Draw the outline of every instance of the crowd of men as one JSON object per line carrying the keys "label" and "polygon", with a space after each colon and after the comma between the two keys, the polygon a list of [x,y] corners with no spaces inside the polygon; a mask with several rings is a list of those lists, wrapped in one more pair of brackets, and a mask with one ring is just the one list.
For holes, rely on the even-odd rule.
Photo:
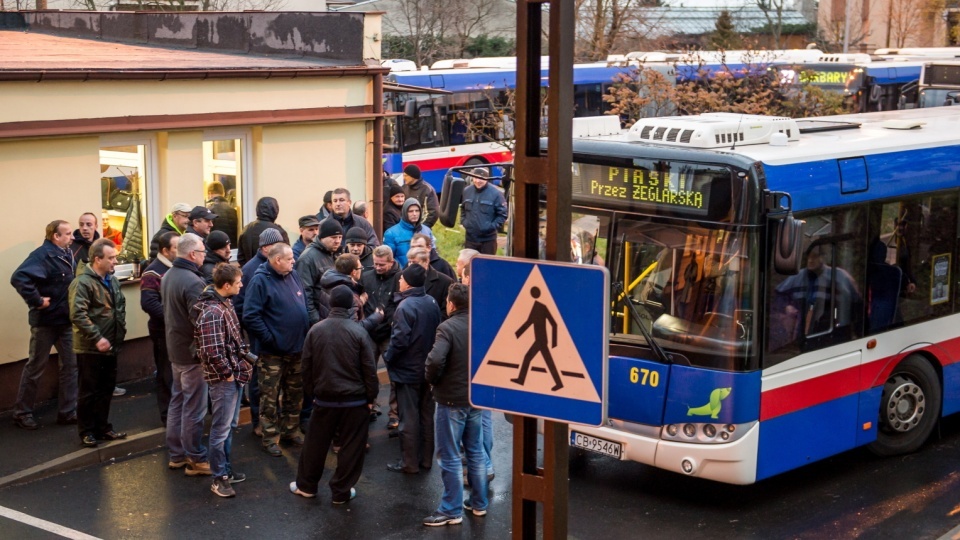
{"label": "crowd of men", "polygon": [[[499,189],[487,185],[485,170],[476,169],[473,184],[464,190],[461,217],[467,239],[454,268],[438,255],[430,226],[437,222],[438,196],[414,165],[405,167],[403,185],[384,177],[384,233],[381,239],[345,187],[326,193],[320,213],[299,218],[300,235],[294,243],[276,222],[280,204],[269,196],[257,202],[257,219],[246,225],[237,240],[237,264],[231,263],[232,234],[214,227],[219,216],[208,207],[176,203],[151,241],[151,260],[140,275],[141,309],[146,312],[156,368],[158,410],[166,429],[169,469],[183,469],[188,476],[212,476],[211,492],[229,498],[246,475],[231,468],[231,444],[243,399],[249,400],[255,431],[266,455],[282,457],[284,445],[302,447],[296,477],[288,489],[297,496],[316,497],[328,450],[337,452],[337,467],[330,480],[331,503],[343,504],[356,496],[355,485],[362,471],[370,422],[379,415],[377,365],[382,360],[391,380],[388,427],[399,440],[399,459],[386,465],[393,473],[418,474],[439,462],[445,492],[437,509],[422,521],[429,526],[461,523],[464,510],[481,517],[488,510],[487,483],[493,477],[491,416],[468,405],[468,259],[479,253],[495,253],[497,232],[506,220],[506,205]],[[57,423],[76,424],[83,447],[126,437],[108,422],[117,373],[117,362],[126,332],[126,301],[115,274],[118,246],[108,238],[97,238],[96,216],[85,212],[76,231],[61,219],[47,225],[45,241],[15,271],[10,281],[28,304],[31,333],[29,357],[23,373],[13,421],[25,430],[39,428],[33,412],[39,378],[55,346],[61,363]],[[209,411],[213,420],[204,446],[204,419]],[[464,501],[464,459],[471,497]]]}

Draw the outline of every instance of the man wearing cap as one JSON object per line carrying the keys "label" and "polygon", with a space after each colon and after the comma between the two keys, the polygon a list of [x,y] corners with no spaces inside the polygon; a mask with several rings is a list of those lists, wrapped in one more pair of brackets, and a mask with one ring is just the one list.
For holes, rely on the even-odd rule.
{"label": "man wearing cap", "polygon": [[176,256],[180,235],[175,232],[169,231],[158,238],[159,250],[157,256],[146,268],[141,275],[140,288],[140,308],[150,317],[147,324],[148,333],[153,345],[153,352],[156,369],[157,399],[161,422],[166,425],[168,411],[172,389],[172,372],[166,343],[163,307],[161,292],[162,278],[172,266]]}
{"label": "man wearing cap", "polygon": [[422,180],[422,176],[420,168],[417,165],[411,164],[405,167],[403,171],[404,181],[403,191],[407,199],[415,198],[419,201],[424,214],[422,222],[428,227],[432,227],[439,217],[439,204],[437,195],[435,189],[428,183]]}
{"label": "man wearing cap", "polygon": [[213,283],[213,271],[216,265],[220,263],[230,263],[231,247],[229,237],[224,231],[217,230],[210,233],[206,240],[206,248],[207,252],[201,267],[201,272],[207,285]]}
{"label": "man wearing cap", "polygon": [[196,206],[191,211],[189,215],[189,223],[185,232],[195,234],[205,241],[209,235],[213,227],[213,222],[218,216],[204,206]]}
{"label": "man wearing cap", "polygon": [[340,224],[337,220],[328,218],[320,223],[318,236],[307,247],[296,264],[296,270],[302,282],[306,297],[306,303],[311,326],[325,318],[329,309],[327,293],[322,290],[321,279],[324,273],[333,267],[341,246],[343,234]]}
{"label": "man wearing cap", "polygon": [[434,450],[434,414],[435,406],[429,386],[425,380],[425,361],[434,344],[437,329],[441,319],[440,309],[432,297],[426,295],[423,287],[426,279],[426,272],[422,266],[414,264],[403,270],[399,284],[401,300],[394,314],[390,342],[384,357],[390,379],[395,384],[398,404],[399,422],[399,434],[402,455],[400,461],[386,465],[389,471],[412,474],[431,467]]}
{"label": "man wearing cap", "polygon": [[432,238],[433,236],[430,228],[422,223],[423,216],[420,202],[415,198],[405,199],[402,209],[402,218],[399,223],[385,232],[383,238],[383,244],[390,247],[398,263],[403,267],[407,265],[406,254],[410,247],[410,242],[414,234],[421,233],[425,234]]}
{"label": "man wearing cap", "polygon": [[179,236],[186,232],[187,225],[189,224],[189,217],[192,207],[186,203],[177,203],[166,217],[160,228],[151,240],[150,249],[150,259],[155,258],[159,249],[158,246],[159,237],[168,232],[174,232]]}
{"label": "man wearing cap", "polygon": [[300,236],[292,247],[295,259],[298,260],[300,256],[305,249],[316,237],[319,232],[319,220],[313,215],[309,215],[299,218],[299,224]]}
{"label": "man wearing cap", "polygon": [[494,185],[490,187],[486,170],[482,168],[476,168],[471,171],[472,184],[465,187],[463,191],[461,206],[461,222],[466,232],[463,248],[477,249],[482,254],[495,255],[497,248],[497,233],[507,219],[507,207],[503,194]]}
{"label": "man wearing cap", "polygon": [[185,472],[188,476],[211,475],[206,449],[202,443],[203,421],[207,407],[207,385],[203,377],[203,370],[194,345],[194,327],[190,312],[205,286],[200,268],[206,253],[202,239],[193,233],[184,233],[177,245],[177,257],[161,281],[160,290],[162,300],[167,349],[173,376],[172,392],[167,418],[166,442],[169,452],[168,468],[173,469],[186,468]]}
{"label": "man wearing cap", "polygon": [[[283,239],[278,229],[268,228],[261,232],[259,238],[259,247],[254,257],[242,266],[241,290],[232,299],[234,308],[242,328],[243,326],[243,305],[246,291],[252,278],[259,267],[267,261],[267,253],[274,244],[282,243]],[[253,374],[247,389],[250,404],[251,422],[253,426],[253,432],[255,436],[261,436],[261,431],[259,425],[259,405],[260,401],[259,380],[259,368],[254,366]]]}
{"label": "man wearing cap", "polygon": [[243,322],[250,338],[252,352],[259,356],[260,378],[260,423],[264,451],[275,458],[283,455],[278,443],[283,440],[299,447],[304,441],[300,426],[300,414],[303,397],[301,354],[305,337],[310,327],[304,291],[299,277],[295,271],[292,248],[284,243],[276,243],[267,251],[267,261],[258,268],[250,282],[243,306]]}
{"label": "man wearing cap", "polygon": [[343,242],[346,244],[346,251],[356,256],[365,270],[373,267],[372,254],[372,248],[367,245],[364,233],[360,228],[354,227],[345,233]]}
{"label": "man wearing cap", "polygon": [[257,252],[260,235],[265,229],[275,229],[279,231],[283,242],[289,245],[290,241],[286,231],[275,222],[279,214],[279,203],[274,197],[262,197],[256,204],[256,219],[245,226],[239,238],[237,261],[242,267],[249,260],[253,258]]}
{"label": "man wearing cap", "polygon": [[383,213],[382,215],[383,225],[384,232],[400,222],[402,206],[405,200],[405,195],[401,186],[391,179],[388,185],[388,196],[383,205]]}
{"label": "man wearing cap", "polygon": [[[340,225],[344,234],[355,228],[361,229],[365,235],[365,239],[367,244],[374,247],[380,244],[379,240],[373,227],[364,217],[357,215],[352,212],[352,203],[350,197],[350,192],[344,188],[333,189],[332,200],[333,213],[323,221],[333,220],[337,221]],[[345,252],[345,248],[341,248],[341,252]]]}
{"label": "man wearing cap", "polygon": [[331,311],[327,318],[311,328],[305,340],[302,358],[304,384],[312,391],[314,408],[304,447],[300,455],[296,480],[289,485],[292,493],[309,498],[315,497],[323,471],[327,453],[335,435],[340,447],[337,457],[337,467],[329,483],[334,504],[343,504],[356,496],[355,485],[362,474],[368,431],[368,413],[377,396],[379,384],[377,377],[375,351],[367,333],[352,320],[351,310],[354,302],[354,293],[346,286],[340,285],[332,289],[330,296]]}

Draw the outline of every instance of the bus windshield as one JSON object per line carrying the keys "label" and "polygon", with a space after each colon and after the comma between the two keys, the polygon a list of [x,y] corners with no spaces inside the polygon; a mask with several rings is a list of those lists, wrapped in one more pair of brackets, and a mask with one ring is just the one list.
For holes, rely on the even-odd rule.
{"label": "bus windshield", "polygon": [[[611,243],[610,256],[614,258],[611,268],[614,282],[619,281],[626,298],[617,303],[611,327],[615,340],[637,340],[641,334],[637,325],[642,324],[664,349],[684,359],[691,365],[735,371],[756,369],[754,310],[756,292],[753,265],[758,259],[757,233],[751,230],[728,230],[676,223],[659,223],[649,219],[624,217],[614,228],[616,236]],[[639,317],[635,315],[622,301],[630,301]]]}

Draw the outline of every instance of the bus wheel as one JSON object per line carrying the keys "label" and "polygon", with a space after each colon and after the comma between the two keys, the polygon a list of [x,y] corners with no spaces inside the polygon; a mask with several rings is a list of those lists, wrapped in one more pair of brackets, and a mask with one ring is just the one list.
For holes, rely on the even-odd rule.
{"label": "bus wheel", "polygon": [[888,456],[909,453],[917,450],[929,437],[940,415],[941,403],[941,385],[936,372],[928,361],[918,356],[910,356],[898,365],[885,383],[881,400],[877,439],[869,447],[871,451],[880,456]]}
{"label": "bus wheel", "polygon": [[464,163],[464,166],[474,166],[474,167],[486,165],[486,163],[483,159],[476,157],[472,157]]}

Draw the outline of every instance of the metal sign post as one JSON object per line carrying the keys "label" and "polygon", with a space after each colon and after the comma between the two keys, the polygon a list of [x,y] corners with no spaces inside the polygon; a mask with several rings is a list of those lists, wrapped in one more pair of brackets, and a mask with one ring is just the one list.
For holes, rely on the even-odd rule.
{"label": "metal sign post", "polygon": [[[571,220],[571,172],[572,146],[574,1],[570,0],[517,0],[517,62],[515,172],[516,178],[513,256],[534,259],[539,258],[539,191],[542,184],[546,186],[547,216],[545,250],[547,260],[569,261]],[[543,503],[543,538],[567,538],[568,484],[568,429],[566,423],[546,421],[544,427],[544,467],[539,469],[537,461],[537,418],[517,417],[514,423],[513,504],[513,538],[536,538],[536,503]],[[548,104],[548,151],[546,157],[540,153],[541,99],[541,58],[544,4],[549,6],[548,47],[549,51]]]}

